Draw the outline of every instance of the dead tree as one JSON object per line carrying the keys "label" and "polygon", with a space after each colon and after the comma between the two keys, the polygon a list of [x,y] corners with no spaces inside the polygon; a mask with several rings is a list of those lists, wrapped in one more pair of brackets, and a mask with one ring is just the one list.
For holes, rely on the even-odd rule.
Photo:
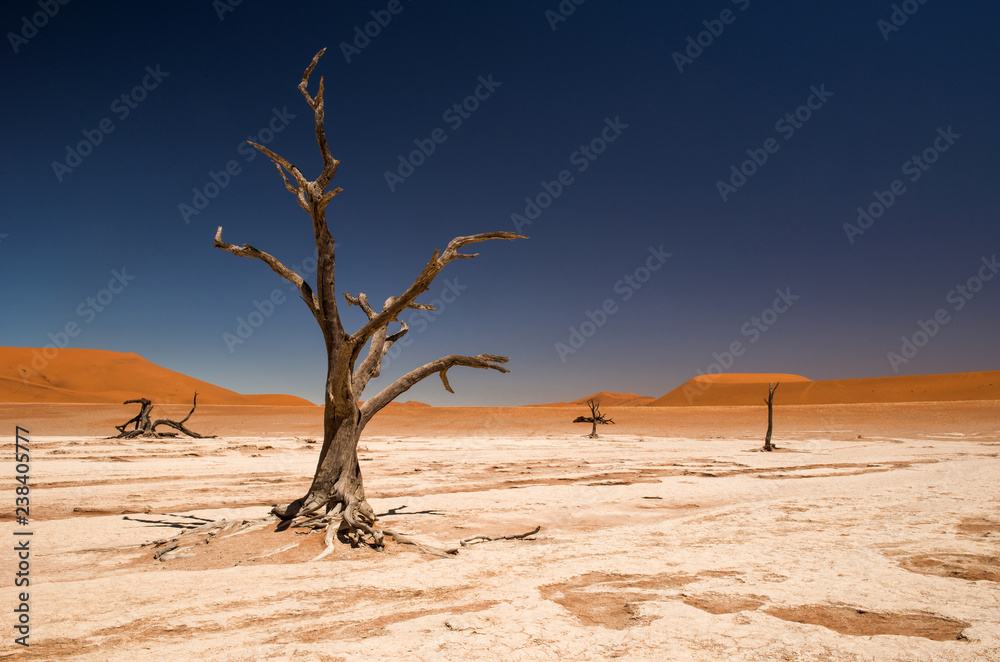
{"label": "dead tree", "polygon": [[591,410],[591,416],[587,417],[581,416],[576,418],[573,422],[588,422],[593,424],[592,432],[587,438],[599,438],[597,431],[597,424],[614,424],[613,420],[602,415],[599,410],[600,401],[588,400],[587,403]]}
{"label": "dead tree", "polygon": [[[215,438],[214,435],[210,436],[201,435],[186,428],[184,424],[191,416],[195,410],[197,393],[194,393],[192,408],[186,417],[179,422],[168,419],[160,419],[151,422],[150,413],[153,407],[149,399],[143,398],[128,400],[122,404],[136,403],[141,405],[140,413],[122,425],[115,426],[119,433],[114,439],[130,439],[140,437],[162,438],[167,437],[177,437],[176,433],[157,432],[156,428],[161,425],[171,427],[193,438]],[[136,425],[131,431],[125,429],[132,424]]]}
{"label": "dead tree", "polygon": [[[316,179],[309,181],[296,165],[261,145],[249,142],[272,160],[285,186],[310,218],[318,253],[315,291],[302,277],[270,254],[246,244],[239,246],[223,242],[221,226],[215,235],[214,246],[237,256],[260,259],[280,276],[293,283],[323,332],[327,356],[327,374],[324,401],[324,437],[312,483],[305,495],[286,505],[276,506],[271,512],[286,521],[325,510],[331,534],[335,523],[349,537],[369,535],[374,546],[382,546],[383,534],[373,528],[376,516],[366,500],[356,448],[363,429],[376,413],[421,380],[438,373],[446,390],[453,393],[446,372],[455,365],[509,372],[503,365],[509,358],[485,353],[475,356],[449,355],[413,369],[359,405],[359,401],[370,380],[379,376],[383,359],[390,347],[407,333],[409,327],[397,317],[408,309],[436,310],[433,306],[415,302],[444,267],[454,260],[478,255],[458,252],[465,246],[488,240],[526,238],[511,232],[493,232],[453,238],[443,250],[437,250],[407,289],[397,296],[387,298],[379,310],[372,306],[364,293],[343,295],[347,304],[359,306],[369,321],[352,334],[345,331],[338,312],[335,283],[335,241],[326,222],[326,206],[343,189],[326,190],[340,165],[329,149],[324,124],[324,83],[321,76],[315,98],[308,92],[309,78],[326,49],[317,53],[306,69],[297,88],[314,113],[315,133],[324,166]],[[401,327],[390,334],[389,325],[398,323]]]}
{"label": "dead tree", "polygon": [[780,383],[779,381],[772,386],[769,382],[769,394],[767,399],[765,399],[768,409],[768,425],[763,450],[769,452],[778,447],[771,445],[771,440],[773,425],[773,399],[774,393]]}

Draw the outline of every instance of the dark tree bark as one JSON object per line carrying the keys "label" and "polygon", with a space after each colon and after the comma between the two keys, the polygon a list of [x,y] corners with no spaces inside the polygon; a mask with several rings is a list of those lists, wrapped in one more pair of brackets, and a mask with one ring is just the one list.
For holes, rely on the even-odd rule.
{"label": "dark tree bark", "polygon": [[600,401],[588,400],[586,404],[590,407],[591,413],[591,417],[585,417],[581,416],[575,419],[574,422],[589,422],[593,424],[591,433],[587,438],[599,438],[597,431],[597,424],[614,424],[613,420],[602,415],[599,410]]}
{"label": "dark tree bark", "polygon": [[763,450],[769,452],[778,447],[772,445],[771,440],[773,425],[773,399],[774,393],[780,383],[779,381],[772,386],[769,382],[769,395],[765,402],[768,407],[768,425]]}
{"label": "dark tree bark", "polygon": [[[194,393],[192,408],[186,417],[179,422],[168,419],[161,419],[151,422],[150,417],[152,406],[150,399],[142,398],[125,401],[123,404],[137,403],[141,405],[140,412],[132,419],[121,425],[115,427],[119,430],[119,434],[112,438],[129,439],[139,437],[145,437],[160,438],[177,436],[176,433],[165,433],[157,432],[156,428],[161,425],[171,427],[193,438],[215,438],[214,435],[210,436],[201,435],[186,428],[184,424],[192,415],[196,407],[197,393]],[[135,424],[134,429],[126,431],[127,426]]]}
{"label": "dark tree bark", "polygon": [[[379,377],[382,362],[390,347],[407,333],[409,327],[397,317],[407,309],[435,310],[432,306],[415,302],[443,268],[453,260],[476,257],[475,253],[459,253],[464,246],[493,239],[511,240],[525,236],[509,232],[494,232],[454,238],[443,250],[437,250],[413,282],[401,295],[387,298],[379,311],[369,304],[366,294],[344,294],[347,304],[360,306],[369,321],[352,334],[345,331],[338,313],[334,274],[335,242],[326,220],[326,206],[342,189],[326,190],[340,165],[328,147],[324,124],[324,83],[321,77],[315,98],[308,91],[309,78],[326,49],[318,52],[306,69],[297,88],[314,112],[316,138],[324,165],[317,179],[309,181],[294,164],[263,146],[249,143],[272,160],[288,191],[294,195],[300,207],[309,214],[318,253],[315,291],[303,278],[269,254],[248,245],[238,246],[222,241],[222,227],[216,233],[214,246],[239,256],[255,258],[265,262],[274,272],[293,283],[322,330],[327,351],[327,375],[324,402],[324,439],[311,486],[305,495],[289,504],[274,507],[272,513],[285,520],[311,515],[324,508],[331,527],[338,516],[344,533],[353,536],[369,535],[373,544],[380,547],[384,536],[372,527],[376,516],[366,500],[356,446],[365,426],[377,412],[416,383],[434,374],[439,374],[446,389],[452,393],[446,370],[458,365],[506,372],[507,357],[485,354],[474,356],[450,355],[414,369],[359,405],[359,401],[370,379]],[[390,334],[388,327],[395,322],[401,327]],[[367,354],[360,358],[367,344]]]}

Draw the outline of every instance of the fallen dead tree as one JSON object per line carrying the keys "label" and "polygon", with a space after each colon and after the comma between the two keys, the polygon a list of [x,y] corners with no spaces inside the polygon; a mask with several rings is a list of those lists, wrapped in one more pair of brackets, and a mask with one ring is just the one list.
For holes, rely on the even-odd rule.
{"label": "fallen dead tree", "polygon": [[[192,408],[186,417],[180,421],[175,421],[168,419],[159,419],[151,422],[150,413],[153,407],[150,400],[146,398],[127,400],[123,404],[130,404],[135,403],[141,405],[140,412],[134,417],[122,425],[115,426],[120,433],[116,436],[110,438],[121,439],[130,439],[140,437],[155,438],[176,437],[178,433],[157,432],[156,427],[163,425],[173,428],[193,438],[215,438],[215,435],[204,436],[185,427],[184,423],[189,420],[196,407],[197,391],[193,399]],[[125,429],[132,424],[136,426],[131,430]]]}

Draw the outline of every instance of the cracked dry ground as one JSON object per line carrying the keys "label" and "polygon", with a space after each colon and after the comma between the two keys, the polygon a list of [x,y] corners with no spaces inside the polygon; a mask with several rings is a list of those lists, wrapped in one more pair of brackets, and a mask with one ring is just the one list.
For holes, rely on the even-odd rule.
{"label": "cracked dry ground", "polygon": [[[205,660],[792,660],[1000,660],[1000,513],[997,487],[1000,469],[997,403],[951,404],[951,415],[936,406],[778,409],[777,453],[760,453],[760,411],[752,408],[685,414],[621,409],[601,440],[583,439],[588,430],[565,422],[567,410],[441,410],[386,417],[361,443],[366,488],[383,524],[439,548],[476,535],[499,536],[543,528],[527,540],[482,542],[443,559],[392,542],[383,553],[342,545],[322,561],[309,561],[323,549],[322,536],[265,528],[210,541],[155,562],[152,547],[138,547],[211,520],[262,518],[272,504],[300,496],[315,464],[317,428],[291,428],[261,414],[261,436],[226,436],[225,430],[243,430],[221,411],[205,423],[219,439],[128,440],[33,434],[32,646],[26,650],[3,640],[0,659],[131,661],[149,656]],[[13,597],[12,573],[4,573],[5,614]],[[244,410],[239,426],[254,424]],[[57,429],[50,420],[30,427]]]}

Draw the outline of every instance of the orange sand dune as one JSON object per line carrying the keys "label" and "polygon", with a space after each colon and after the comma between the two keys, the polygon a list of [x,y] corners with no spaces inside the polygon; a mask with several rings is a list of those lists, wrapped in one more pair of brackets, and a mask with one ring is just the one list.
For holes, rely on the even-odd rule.
{"label": "orange sand dune", "polygon": [[134,353],[124,353],[101,350],[69,348],[57,350],[47,349],[50,359],[39,348],[0,347],[0,402],[97,403],[119,403],[144,396],[156,404],[189,403],[197,390],[200,404],[313,406],[308,400],[289,395],[243,395],[156,365]]}
{"label": "orange sand dune", "polygon": [[586,406],[587,401],[592,399],[599,401],[602,407],[625,407],[640,406],[651,404],[656,398],[649,396],[643,396],[633,393],[598,392],[590,396],[570,402],[560,402],[547,404],[533,405],[524,405],[534,407],[571,407]]}
{"label": "orange sand dune", "polygon": [[781,382],[775,394],[775,404],[830,404],[978,400],[1000,400],[1000,371],[813,381],[794,375],[765,374],[753,375],[742,374],[705,377],[696,377],[651,403],[650,406],[708,406],[763,405],[769,382]]}

